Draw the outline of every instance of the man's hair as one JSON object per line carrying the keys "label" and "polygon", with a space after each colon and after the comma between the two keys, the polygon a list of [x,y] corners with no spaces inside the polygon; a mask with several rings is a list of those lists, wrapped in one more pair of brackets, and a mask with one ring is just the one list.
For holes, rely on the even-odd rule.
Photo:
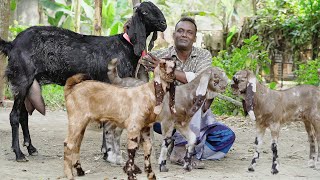
{"label": "man's hair", "polygon": [[190,17],[183,17],[176,23],[175,28],[176,31],[177,24],[182,21],[188,21],[192,23],[195,27],[196,33],[197,31],[197,27],[196,23],[194,19]]}

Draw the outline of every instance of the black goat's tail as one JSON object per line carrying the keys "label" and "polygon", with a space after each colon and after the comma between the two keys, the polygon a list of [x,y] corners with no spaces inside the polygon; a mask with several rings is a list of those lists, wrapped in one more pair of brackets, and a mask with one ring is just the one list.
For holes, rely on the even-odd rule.
{"label": "black goat's tail", "polygon": [[4,55],[8,56],[9,53],[13,47],[12,43],[10,42],[4,41],[4,40],[0,38],[0,53],[1,51]]}
{"label": "black goat's tail", "polygon": [[80,83],[86,80],[90,80],[92,79],[89,75],[85,74],[80,74],[82,73],[74,75],[67,79],[64,89],[65,96],[67,96],[72,90],[75,85]]}

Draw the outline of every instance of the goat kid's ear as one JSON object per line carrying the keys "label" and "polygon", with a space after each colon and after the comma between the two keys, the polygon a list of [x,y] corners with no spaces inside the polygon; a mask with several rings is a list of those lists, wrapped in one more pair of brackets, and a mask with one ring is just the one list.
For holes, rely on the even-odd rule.
{"label": "goat kid's ear", "polygon": [[204,96],[206,94],[208,85],[210,78],[210,74],[206,73],[204,74],[203,74],[200,80],[199,86],[198,87],[196,91],[196,96]]}
{"label": "goat kid's ear", "polygon": [[256,92],[256,78],[250,78],[248,81],[247,88],[250,86],[252,86],[252,91],[255,92]]}

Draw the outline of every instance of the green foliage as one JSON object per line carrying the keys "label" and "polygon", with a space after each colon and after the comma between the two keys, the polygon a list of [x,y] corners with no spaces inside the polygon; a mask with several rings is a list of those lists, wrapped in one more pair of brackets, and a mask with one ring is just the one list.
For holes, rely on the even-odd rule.
{"label": "green foliage", "polygon": [[18,24],[19,23],[15,20],[13,23],[13,25],[10,25],[9,28],[9,33],[10,31],[9,35],[9,39],[11,40],[15,38],[19,33],[28,28],[28,26],[26,26]]}
{"label": "green foliage", "polygon": [[247,69],[251,70],[255,72],[261,68],[262,68],[262,70],[268,74],[270,70],[269,66],[271,61],[268,57],[268,53],[264,50],[264,47],[256,35],[255,35],[250,38],[244,40],[244,44],[241,48],[237,48],[233,49],[230,54],[228,51],[220,51],[218,56],[217,57],[213,57],[213,60],[212,65],[215,66],[220,67],[226,71],[228,77],[230,78],[238,71],[242,69]]}
{"label": "green foliage", "polygon": [[320,59],[315,59],[317,60],[310,60],[305,63],[302,63],[298,64],[298,70],[295,71],[296,77],[297,75],[296,81],[300,84],[307,84],[316,85],[320,85],[318,76],[317,69],[320,68]]}
{"label": "green foliage", "polygon": [[[243,108],[237,106],[232,103],[229,102],[218,98],[215,98],[211,106],[212,112],[217,115],[231,115],[235,116],[236,115],[243,114]],[[228,86],[224,94],[223,95],[230,97],[233,99],[240,101],[240,98],[232,94],[231,88],[232,87]]]}
{"label": "green foliage", "polygon": [[[259,41],[257,36],[253,36],[250,38],[244,40],[244,44],[241,48],[237,48],[233,49],[230,54],[228,51],[221,51],[217,57],[213,57],[212,65],[215,66],[220,67],[225,70],[227,76],[231,79],[234,74],[238,71],[244,69],[252,70],[254,72],[258,71],[257,67],[262,68],[263,72],[269,73],[269,68],[270,60],[267,53],[264,48],[261,42]],[[243,112],[242,109],[236,106],[230,102],[226,101],[216,98],[214,103],[212,109],[214,113],[219,115],[223,114],[234,115],[238,114],[239,112]],[[229,86],[224,95],[230,97],[234,99],[240,100],[239,98],[234,96],[231,91]]]}
{"label": "green foliage", "polygon": [[[123,31],[123,25],[128,17],[132,15],[132,9],[127,0],[117,0],[119,1],[111,0],[103,0],[102,5],[102,35],[112,35],[120,33]],[[73,4],[66,0],[53,1],[49,0],[40,0],[40,2],[45,9],[45,13],[48,18],[48,23],[53,26],[61,27],[72,30],[74,29],[74,19]],[[81,3],[81,9],[83,12],[80,17],[82,29],[82,31],[86,31],[83,33],[92,34],[93,30],[94,18],[94,0],[82,0]],[[53,16],[49,14],[54,14]]]}
{"label": "green foliage", "polygon": [[63,86],[55,85],[56,84],[52,84],[50,85],[46,85],[42,86],[42,94],[45,101],[46,106],[50,108],[51,109],[63,109],[65,103],[64,96],[64,91]]}

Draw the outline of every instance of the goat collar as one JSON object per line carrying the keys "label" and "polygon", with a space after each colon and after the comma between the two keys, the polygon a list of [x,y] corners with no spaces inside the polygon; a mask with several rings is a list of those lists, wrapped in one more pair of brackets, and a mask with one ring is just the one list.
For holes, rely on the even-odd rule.
{"label": "goat collar", "polygon": [[[130,42],[130,38],[128,34],[126,33],[123,34],[124,39],[128,41],[131,45],[133,45],[131,41]],[[146,55],[147,54],[145,50],[143,50],[141,56],[142,57]]]}

